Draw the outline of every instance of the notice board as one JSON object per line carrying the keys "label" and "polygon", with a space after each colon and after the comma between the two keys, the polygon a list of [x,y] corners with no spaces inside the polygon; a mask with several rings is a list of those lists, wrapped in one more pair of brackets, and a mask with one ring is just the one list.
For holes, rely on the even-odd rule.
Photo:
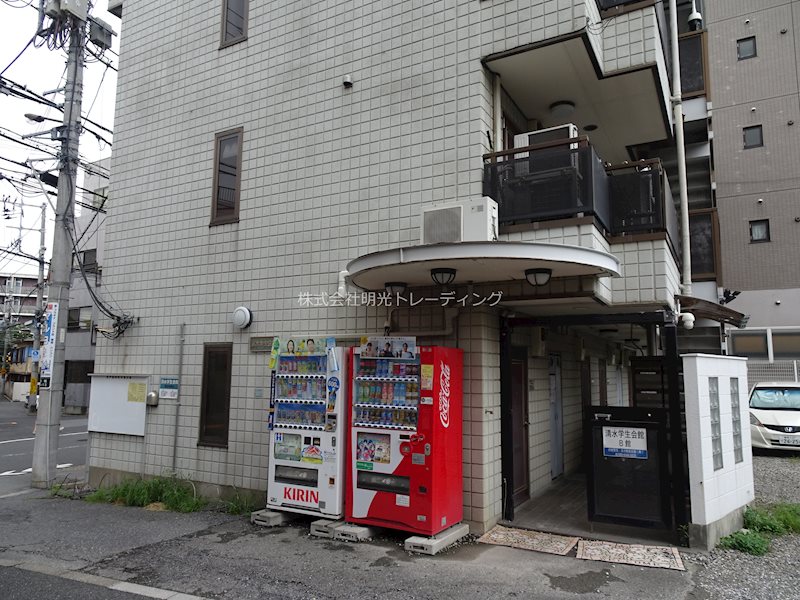
{"label": "notice board", "polygon": [[91,386],[88,425],[89,431],[144,436],[146,411],[146,396],[148,391],[149,375],[115,375],[91,374]]}

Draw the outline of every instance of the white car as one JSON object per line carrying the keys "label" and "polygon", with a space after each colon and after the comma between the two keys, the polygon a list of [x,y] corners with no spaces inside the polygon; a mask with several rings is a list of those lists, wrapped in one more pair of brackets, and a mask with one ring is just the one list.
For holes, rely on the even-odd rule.
{"label": "white car", "polygon": [[751,391],[749,402],[752,446],[756,448],[790,450],[800,450],[800,383],[769,382],[756,384]]}

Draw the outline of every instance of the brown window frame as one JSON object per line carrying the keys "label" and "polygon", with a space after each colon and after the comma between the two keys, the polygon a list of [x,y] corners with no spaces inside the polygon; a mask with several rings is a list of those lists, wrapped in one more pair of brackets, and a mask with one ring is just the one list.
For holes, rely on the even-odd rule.
{"label": "brown window frame", "polygon": [[689,215],[690,219],[695,216],[710,215],[711,224],[714,271],[709,273],[696,272],[692,271],[692,281],[718,281],[721,285],[723,275],[721,261],[721,247],[720,228],[717,208],[708,208],[691,210]]}
{"label": "brown window frame", "polygon": [[245,41],[248,37],[249,5],[249,0],[243,0],[243,9],[244,7],[242,34],[237,37],[226,39],[227,29],[227,17],[229,10],[229,0],[222,0],[221,23],[221,30],[220,49],[222,49]]}
{"label": "brown window frame", "polygon": [[[232,373],[233,343],[205,343],[203,350],[202,383],[199,432],[197,446],[207,446],[224,448],[228,447],[230,424],[230,404]],[[210,353],[224,351],[227,362],[228,379],[224,397],[222,399],[222,410],[227,416],[224,423],[207,423],[207,410],[210,402],[209,393],[209,380],[211,375],[209,369]],[[220,431],[212,435],[208,431],[212,426]]]}
{"label": "brown window frame", "polygon": [[[736,40],[737,50],[737,61],[747,60],[758,57],[756,35],[741,38]],[[750,41],[752,40],[753,53],[749,55],[744,55],[741,51],[742,47],[741,43]]]}
{"label": "brown window frame", "polygon": [[[215,134],[214,170],[212,200],[212,204],[210,226],[239,222],[239,214],[242,174],[243,134],[243,127],[232,129]],[[221,143],[233,137],[238,137],[238,149],[234,193],[234,206],[232,215],[222,216],[218,216],[219,171],[220,173],[220,153]]]}
{"label": "brown window frame", "polygon": [[682,92],[682,99],[688,99],[697,97],[710,95],[709,83],[710,77],[708,69],[709,64],[708,51],[708,38],[706,30],[701,30],[683,33],[679,37],[679,46],[682,41],[688,38],[700,37],[701,41],[701,50],[703,73],[703,89],[687,92]]}

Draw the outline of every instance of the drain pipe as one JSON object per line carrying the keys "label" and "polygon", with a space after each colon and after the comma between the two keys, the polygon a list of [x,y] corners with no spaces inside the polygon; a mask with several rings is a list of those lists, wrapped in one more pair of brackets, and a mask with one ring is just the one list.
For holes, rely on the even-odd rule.
{"label": "drain pipe", "polygon": [[172,472],[176,474],[176,460],[177,450],[178,428],[182,390],[182,379],[185,341],[185,323],[181,323],[180,327],[179,336],[178,389],[178,396],[176,400],[175,411],[175,417],[173,441],[172,464]]}
{"label": "drain pipe", "polygon": [[493,81],[493,100],[494,108],[493,115],[494,137],[494,151],[499,152],[503,150],[502,125],[502,89],[501,78],[499,74],[495,74]]}
{"label": "drain pipe", "polygon": [[678,25],[676,0],[669,0],[672,65],[672,101],[678,168],[678,179],[680,200],[681,236],[682,261],[683,265],[681,286],[683,295],[690,296],[692,290],[691,267],[691,259],[687,181],[683,115],[682,110],[682,89],[680,75],[680,61],[678,41]]}

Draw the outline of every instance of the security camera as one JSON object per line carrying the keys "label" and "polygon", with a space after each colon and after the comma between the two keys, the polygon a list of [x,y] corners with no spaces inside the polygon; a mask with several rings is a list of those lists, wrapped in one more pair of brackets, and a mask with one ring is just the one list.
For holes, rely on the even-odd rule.
{"label": "security camera", "polygon": [[683,325],[685,329],[690,330],[694,328],[695,320],[695,316],[691,313],[681,313],[681,317]]}
{"label": "security camera", "polygon": [[694,0],[693,0],[692,5],[692,11],[688,18],[689,31],[697,31],[702,29],[702,17],[701,13],[697,9]]}
{"label": "security camera", "polygon": [[347,88],[352,88],[353,84],[353,81],[351,75],[347,74],[348,75],[344,75],[342,82],[344,87]]}

